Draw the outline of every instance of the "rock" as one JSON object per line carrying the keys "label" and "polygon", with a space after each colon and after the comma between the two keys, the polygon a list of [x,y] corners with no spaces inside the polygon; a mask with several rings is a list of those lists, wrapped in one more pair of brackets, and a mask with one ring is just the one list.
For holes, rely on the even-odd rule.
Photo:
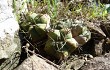
{"label": "rock", "polygon": [[94,22],[95,23],[89,22],[86,23],[88,28],[89,28],[92,33],[93,38],[97,39],[99,37],[101,38],[99,39],[103,39],[107,36],[106,35],[101,28],[101,25],[103,25],[97,22],[96,23]]}
{"label": "rock", "polygon": [[[103,31],[104,27],[103,28],[102,30],[102,25],[104,25],[100,22],[86,22],[87,26],[90,30],[91,34],[91,40],[87,43],[89,44],[86,44],[83,48],[87,50],[84,50],[88,52],[86,53],[89,53],[93,55],[94,56],[98,56],[102,55],[103,51],[103,47],[104,45],[105,39],[107,36],[107,34],[105,34],[104,29]],[[90,44],[91,44],[91,45],[90,46]],[[87,46],[88,46],[88,47],[87,48]]]}
{"label": "rock", "polygon": [[[110,33],[110,25],[109,21],[105,21],[107,22],[97,22],[91,23],[87,23],[87,26],[92,30],[90,30],[92,34],[92,39],[94,40],[90,43],[95,45],[91,46],[92,48],[90,49],[94,49],[91,51],[93,51],[93,55],[98,55],[98,56],[103,54],[104,53],[109,52],[110,50],[110,46],[109,48],[110,45],[109,40],[110,36],[109,31]],[[88,48],[89,48],[89,47],[88,46]]]}
{"label": "rock", "polygon": [[110,29],[110,24],[109,20],[106,22],[101,22],[101,25],[100,26],[103,31],[106,35],[106,37],[103,48],[103,52],[109,52],[110,50],[110,46],[109,48],[110,44],[110,33],[109,35]]}
{"label": "rock", "polygon": [[[2,1],[4,0],[0,0],[0,17],[1,15],[0,20],[0,70],[11,70],[13,69],[18,65],[20,57],[21,50],[21,46],[18,32],[19,28],[18,22],[16,20],[12,12],[12,8],[10,5],[9,7],[7,2],[8,2],[7,0]],[[11,2],[9,1],[9,5]]]}
{"label": "rock", "polygon": [[81,59],[79,59],[74,61],[70,64],[72,65],[71,69],[77,70],[81,67],[82,67],[85,61],[86,60]]}
{"label": "rock", "polygon": [[81,70],[109,70],[110,68],[110,53],[106,53],[104,56],[96,57],[90,60],[85,62],[85,66],[84,64],[80,69]]}
{"label": "rock", "polygon": [[[2,56],[0,60],[0,70],[9,70],[7,69],[12,70],[15,68],[16,68],[19,63],[20,56],[21,52],[21,49],[20,40],[18,36],[16,36],[13,40],[12,42],[11,40],[12,44],[13,45],[7,45],[7,43],[4,44],[8,46],[3,47],[6,49],[2,50],[0,48],[0,56]],[[8,43],[10,43],[9,40]],[[0,40],[0,42],[1,42],[1,41]],[[0,43],[0,45],[1,45],[1,44]],[[3,51],[3,52],[2,53],[2,51]]]}
{"label": "rock", "polygon": [[100,26],[103,32],[105,33],[106,37],[110,37],[110,33],[109,35],[110,29],[110,25],[109,21],[105,22],[101,22]]}
{"label": "rock", "polygon": [[[16,70],[58,70],[58,66],[51,62],[45,59],[41,59],[43,58],[36,56],[35,54],[31,56],[24,60],[22,64],[20,66],[15,69]],[[56,67],[55,68],[55,66],[56,66]]]}
{"label": "rock", "polygon": [[80,59],[77,57],[73,57],[67,60],[67,61],[62,63],[61,66],[61,70],[79,70],[84,64],[85,60],[84,59]]}
{"label": "rock", "polygon": [[104,39],[103,39],[99,41],[97,40],[95,40],[94,52],[92,53],[96,56],[98,56],[102,55],[103,49]]}

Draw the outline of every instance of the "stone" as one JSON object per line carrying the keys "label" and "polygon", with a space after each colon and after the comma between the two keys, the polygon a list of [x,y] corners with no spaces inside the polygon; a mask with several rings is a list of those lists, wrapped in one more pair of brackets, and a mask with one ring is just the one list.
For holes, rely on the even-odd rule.
{"label": "stone", "polygon": [[19,28],[18,22],[16,20],[13,13],[12,12],[12,7],[10,6],[11,0],[10,1],[8,0],[0,0],[0,17],[1,15],[0,20],[0,70],[11,70],[13,69],[18,65],[20,57],[21,51],[21,46],[18,32]]}
{"label": "stone", "polygon": [[[51,64],[51,62],[50,63],[49,62],[47,62],[48,60],[43,59],[37,56],[34,53],[33,55],[24,60],[24,62],[18,67],[15,70],[58,70],[57,65],[55,65],[54,63]],[[55,65],[55,66],[54,65]],[[56,67],[55,66],[56,66]]]}
{"label": "stone", "polygon": [[[104,27],[103,27],[103,29],[102,29],[102,26],[103,24],[101,22],[98,22],[97,21],[96,22],[94,21],[94,22],[86,22],[87,26],[89,29],[91,33],[91,39],[89,40],[88,44],[85,45],[85,46],[83,46],[84,49],[82,49],[93,55],[93,56],[99,56],[103,54],[103,47],[105,42],[105,38],[107,37],[107,34],[104,32],[104,30],[103,31]],[[89,46],[88,45],[89,45]],[[87,46],[88,46],[88,47]]]}
{"label": "stone", "polygon": [[67,61],[62,63],[61,66],[61,70],[78,70],[84,65],[85,61],[84,59],[80,59],[77,57],[73,57],[67,60]]}
{"label": "stone", "polygon": [[85,64],[79,69],[82,70],[109,70],[110,68],[110,53],[106,53],[104,56],[96,57],[90,60],[85,62]]}

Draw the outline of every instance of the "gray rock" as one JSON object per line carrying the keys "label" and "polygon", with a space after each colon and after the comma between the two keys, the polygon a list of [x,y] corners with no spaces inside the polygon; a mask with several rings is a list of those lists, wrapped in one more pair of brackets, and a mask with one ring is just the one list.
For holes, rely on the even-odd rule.
{"label": "gray rock", "polygon": [[35,54],[31,56],[24,60],[24,62],[17,68],[14,70],[59,70],[57,68],[52,65],[58,66],[54,64],[45,59],[41,59],[43,58],[36,56]]}
{"label": "gray rock", "polygon": [[79,59],[78,56],[72,56],[71,58],[64,62],[62,62],[61,66],[61,70],[79,70],[84,64],[85,60],[83,59]]}
{"label": "gray rock", "polygon": [[82,66],[80,70],[110,70],[110,53],[106,53],[104,56],[96,57],[92,59],[89,61],[85,62],[85,66],[84,64],[83,67]]}
{"label": "gray rock", "polygon": [[12,70],[16,67],[19,62],[19,61],[21,50],[20,40],[18,34],[19,27],[18,23],[15,18],[12,12],[12,7],[8,5],[8,2],[11,3],[9,0],[0,0],[0,17],[1,15],[0,20],[0,70]]}
{"label": "gray rock", "polygon": [[[12,69],[16,68],[17,64],[18,65],[20,57],[21,51],[21,49],[20,40],[18,36],[13,39],[13,42],[14,40],[13,45],[9,46],[5,46],[6,49],[2,50],[5,52],[1,53],[0,51],[0,53],[3,57],[0,59],[0,70],[14,70]],[[1,48],[0,50],[1,52]],[[1,41],[0,40],[0,42],[1,42]],[[0,45],[1,45],[1,44],[0,43]],[[13,48],[14,47],[16,48]],[[5,57],[6,56],[8,57]],[[3,58],[4,57],[6,58]]]}

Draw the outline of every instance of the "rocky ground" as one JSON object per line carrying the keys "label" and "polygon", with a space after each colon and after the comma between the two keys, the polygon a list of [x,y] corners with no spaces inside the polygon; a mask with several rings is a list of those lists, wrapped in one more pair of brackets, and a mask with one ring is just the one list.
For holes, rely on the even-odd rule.
{"label": "rocky ground", "polygon": [[[50,21],[48,14],[40,15],[40,18],[38,15],[37,17],[39,17],[41,21],[42,19],[41,17],[45,15],[48,16],[45,21],[38,23],[37,26],[41,28],[41,31],[39,31],[35,25],[34,21],[38,22],[39,21],[38,18],[36,18],[36,13],[33,14],[35,15],[31,14],[33,13],[26,15],[29,16],[28,21],[21,23],[20,22],[21,28],[23,28],[25,32],[29,32],[27,33],[23,33],[27,35],[24,38],[22,42],[23,46],[21,58],[21,62],[23,61],[17,69],[18,70],[26,69],[27,70],[68,70],[109,70],[110,66],[109,60],[110,56],[110,52],[109,54],[110,48],[110,36],[109,31],[110,33],[110,28],[109,15],[106,16],[108,16],[105,21],[101,18],[98,18],[94,19],[94,15],[93,13],[92,16],[93,19],[84,18],[85,16],[80,13],[80,15],[76,14],[75,17],[73,16],[68,17],[64,15],[71,15],[70,12],[72,7],[75,6],[76,9],[77,5],[71,4],[72,3],[69,4],[70,8],[68,12],[60,12],[64,7],[61,3],[59,3],[59,7],[61,6],[60,11],[58,11],[59,17],[58,16],[56,20],[59,20],[56,22],[55,20],[54,22]],[[65,33],[68,35],[64,35],[64,38],[66,38],[66,43],[68,39],[72,41],[72,43],[69,42],[69,45],[67,42],[67,46],[62,47],[62,41],[65,42],[65,40],[60,39],[60,31]],[[51,24],[50,28],[47,28],[46,33],[45,30],[45,25],[42,26],[44,27],[40,27],[40,25],[45,23],[49,24],[46,22],[50,22]],[[46,5],[45,8],[42,9],[43,12],[47,11]],[[68,30],[72,30],[70,34],[66,33]],[[62,49],[55,49],[51,47],[55,47],[55,48],[59,47]],[[68,49],[68,45],[73,47],[75,48],[70,48]],[[39,37],[38,34],[40,32],[44,34],[39,34]],[[36,12],[42,12],[38,10],[37,10]],[[34,20],[30,20],[31,17]],[[67,31],[64,31],[66,27]],[[55,45],[54,40],[57,43]],[[23,19],[24,21],[28,19]],[[28,43],[30,45],[27,45],[27,41]],[[35,54],[37,54],[38,52],[39,56]],[[42,40],[42,42],[38,42]],[[77,42],[79,46],[77,46]],[[85,1],[84,4],[86,4]],[[40,7],[39,7],[40,9],[42,8]],[[25,57],[22,56],[26,55],[25,56]],[[44,16],[43,19],[45,18]],[[32,24],[29,23],[31,22]],[[73,28],[70,27],[72,26]],[[72,37],[71,35],[72,32]],[[72,39],[74,38],[75,40]],[[41,44],[44,43],[43,45]],[[61,14],[63,13],[63,15]],[[77,15],[77,19],[76,17]],[[72,21],[71,19],[72,17]],[[42,31],[43,29],[43,33]],[[52,41],[53,39],[54,41]],[[74,44],[73,42],[74,40]],[[37,41],[37,45],[36,43]],[[34,48],[33,46],[34,44]],[[66,51],[65,49],[66,47]],[[72,24],[74,25],[71,25]],[[86,30],[83,30],[84,29]],[[30,37],[32,38],[29,38]],[[51,39],[52,37],[52,40]]]}
{"label": "rocky ground", "polygon": [[[2,50],[0,54],[1,55],[0,64],[0,70],[52,70],[109,70],[110,66],[110,59],[109,61],[110,55],[110,18],[108,10],[106,7],[99,4],[97,5],[92,2],[92,0],[76,0],[76,2],[68,0],[69,1],[63,0],[57,2],[51,1],[46,2],[45,0],[43,1],[36,1],[34,2],[36,5],[30,2],[28,3],[21,1],[16,2],[16,3],[21,4],[23,3],[24,8],[22,9],[16,4],[18,8],[14,10],[17,15],[17,19],[19,19],[19,26],[17,25],[18,28],[20,25],[20,29],[19,33],[15,33],[19,31],[18,30],[17,28],[13,33],[13,29],[16,28],[14,25],[3,28],[4,27],[8,24],[8,20],[5,21],[7,22],[3,22],[4,25],[1,24],[0,29],[1,27],[0,42],[0,50]],[[8,7],[12,5],[8,5],[6,0],[4,3],[6,3],[6,5],[0,3],[1,9],[4,10],[4,6]],[[101,1],[105,6],[106,1]],[[6,14],[6,17],[0,18],[3,19],[8,19]],[[10,10],[6,8],[6,13],[8,14],[7,10]],[[3,49],[7,46],[8,46],[8,50],[7,48]],[[9,23],[12,23],[11,19]],[[12,14],[12,10],[11,9],[11,14]],[[3,14],[5,13],[1,14],[0,15],[5,15]],[[13,18],[15,17],[11,17],[9,18]]]}

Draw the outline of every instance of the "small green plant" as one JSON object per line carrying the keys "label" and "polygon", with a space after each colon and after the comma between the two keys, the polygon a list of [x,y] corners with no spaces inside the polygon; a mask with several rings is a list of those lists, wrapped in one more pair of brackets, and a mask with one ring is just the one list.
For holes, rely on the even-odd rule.
{"label": "small green plant", "polygon": [[16,9],[16,1],[14,0],[13,1],[12,5],[13,4],[12,6],[14,10],[15,13]]}
{"label": "small green plant", "polygon": [[51,0],[53,1],[47,0],[48,10],[49,13],[51,13],[51,18],[56,18],[57,14],[57,0]]}
{"label": "small green plant", "polygon": [[96,4],[94,4],[91,6],[86,6],[85,4],[79,3],[75,5],[72,10],[72,14],[76,17],[81,16],[83,18],[90,19],[88,20],[96,19],[100,19],[98,18],[102,19],[105,19],[107,15],[107,11],[104,5],[100,4],[99,5],[98,7]]}
{"label": "small green plant", "polygon": [[23,9],[24,9],[24,6],[26,6],[28,2],[27,0],[19,1],[13,0],[12,7],[13,7],[13,11],[15,15],[17,20],[19,20],[21,16],[19,15],[21,14]]}
{"label": "small green plant", "polygon": [[107,11],[105,7],[103,6],[105,5],[100,4],[99,6],[93,5],[93,6],[90,13],[91,13],[90,18],[100,18],[105,19],[105,16],[107,16]]}

